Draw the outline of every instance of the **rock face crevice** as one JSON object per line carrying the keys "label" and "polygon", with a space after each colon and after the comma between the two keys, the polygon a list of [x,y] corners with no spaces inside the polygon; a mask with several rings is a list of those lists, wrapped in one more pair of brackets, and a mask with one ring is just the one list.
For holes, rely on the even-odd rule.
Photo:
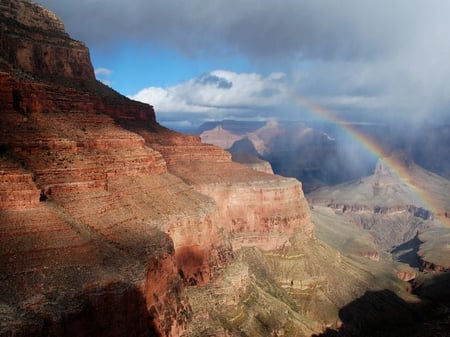
{"label": "rock face crevice", "polygon": [[0,336],[87,336],[180,336],[192,325],[193,311],[187,289],[191,286],[208,287],[234,258],[237,250],[250,246],[270,250],[286,246],[294,234],[308,241],[314,236],[300,182],[255,171],[231,162],[230,154],[214,146],[202,144],[198,137],[177,134],[158,125],[152,106],[129,100],[96,81],[87,46],[68,37],[61,21],[42,7],[26,0],[5,0],[0,3],[0,330]]}

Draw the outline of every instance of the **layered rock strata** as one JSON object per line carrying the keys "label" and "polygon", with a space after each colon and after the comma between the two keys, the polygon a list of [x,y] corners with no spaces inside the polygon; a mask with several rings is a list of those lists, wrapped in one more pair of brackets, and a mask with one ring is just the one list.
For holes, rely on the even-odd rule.
{"label": "layered rock strata", "polygon": [[326,206],[353,219],[353,221],[372,233],[379,247],[387,249],[397,246],[414,238],[418,232],[425,232],[434,227],[446,227],[447,220],[445,216],[446,209],[450,208],[450,200],[446,191],[450,186],[450,182],[445,179],[419,167],[405,158],[402,153],[396,153],[388,161],[403,168],[401,177],[382,161],[378,163],[373,175],[351,182],[331,187],[325,187],[313,192],[308,195],[309,204]]}
{"label": "layered rock strata", "polygon": [[143,136],[147,143],[158,150],[166,160],[169,172],[181,178],[190,185],[194,186],[197,191],[213,198],[218,206],[219,215],[227,232],[231,234],[234,249],[251,246],[268,250],[277,249],[289,244],[289,238],[297,231],[301,231],[304,239],[309,241],[313,236],[313,230],[309,215],[308,207],[301,188],[301,183],[296,180],[256,171],[231,161],[231,157],[228,153],[216,146],[202,144],[199,138],[194,136],[186,136],[186,141],[179,141],[182,136],[167,132],[162,146],[158,136],[143,129],[129,124],[128,127]]}
{"label": "layered rock strata", "polygon": [[14,163],[4,158],[0,158],[0,209],[6,209],[17,210],[37,207],[39,204],[40,193],[33,181],[33,175],[22,170]]}
{"label": "layered rock strata", "polygon": [[184,295],[186,285],[206,285],[229,263],[236,249],[249,245],[274,250],[287,245],[293,233],[304,240],[312,239],[312,229],[300,182],[257,172],[231,162],[230,154],[214,146],[201,144],[197,137],[180,135],[158,125],[152,107],[122,97],[95,80],[87,49],[82,43],[73,40],[63,31],[63,25],[52,13],[28,1],[5,0],[1,2],[0,101],[0,272],[0,335],[35,336],[125,336],[180,336],[193,319],[190,299]]}

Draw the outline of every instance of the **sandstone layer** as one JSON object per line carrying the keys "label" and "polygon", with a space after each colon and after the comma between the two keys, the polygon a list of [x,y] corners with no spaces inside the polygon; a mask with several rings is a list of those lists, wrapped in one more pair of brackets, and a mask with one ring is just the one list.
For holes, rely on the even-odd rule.
{"label": "sandstone layer", "polygon": [[1,2],[0,109],[2,117],[0,121],[0,336],[35,336],[125,336],[181,336],[192,322],[193,309],[186,293],[186,286],[206,285],[223,270],[241,246],[257,246],[267,250],[286,246],[294,233],[306,241],[312,239],[312,229],[300,182],[254,171],[231,161],[231,155],[217,147],[202,144],[198,137],[178,134],[159,126],[151,106],[129,100],[96,81],[86,45],[68,37],[60,20],[42,7],[27,1],[6,0]]}
{"label": "sandstone layer", "polygon": [[277,249],[287,244],[295,229],[302,229],[304,240],[313,238],[313,230],[309,215],[308,207],[302,191],[300,182],[291,178],[283,178],[272,174],[256,171],[235,163],[231,161],[231,155],[216,146],[201,143],[199,137],[178,135],[169,131],[165,132],[164,140],[160,139],[161,135],[152,133],[133,124],[127,123],[127,127],[143,136],[149,146],[157,149],[163,156],[167,163],[169,172],[181,178],[199,192],[212,198],[216,203],[224,228],[231,236],[232,243],[235,249],[245,246],[252,246],[267,249]]}

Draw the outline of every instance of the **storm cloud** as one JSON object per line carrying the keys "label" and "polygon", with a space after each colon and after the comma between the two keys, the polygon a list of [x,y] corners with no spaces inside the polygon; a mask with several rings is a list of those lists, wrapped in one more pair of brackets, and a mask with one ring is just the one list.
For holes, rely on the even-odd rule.
{"label": "storm cloud", "polygon": [[[129,40],[144,44],[162,46],[176,50],[186,56],[194,58],[201,55],[225,57],[230,54],[238,54],[250,61],[262,75],[280,71],[286,73],[293,91],[312,97],[320,103],[339,112],[394,118],[404,117],[419,121],[427,120],[436,121],[449,116],[448,106],[450,99],[450,41],[447,36],[450,29],[450,2],[443,0],[432,1],[406,0],[391,1],[347,0],[282,0],[278,1],[258,0],[235,1],[215,0],[166,1],[130,0],[80,0],[76,1],[40,0],[42,4],[54,11],[62,18],[70,34],[96,48],[111,48],[117,41]],[[215,84],[228,85],[225,81]]]}

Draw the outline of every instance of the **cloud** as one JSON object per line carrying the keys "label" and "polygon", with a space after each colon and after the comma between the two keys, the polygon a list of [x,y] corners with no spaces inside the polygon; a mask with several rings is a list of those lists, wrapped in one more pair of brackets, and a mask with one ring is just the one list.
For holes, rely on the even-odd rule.
{"label": "cloud", "polygon": [[[239,1],[232,4],[224,0],[157,1],[137,0],[80,0],[76,1],[40,0],[42,4],[55,11],[64,21],[69,32],[76,38],[87,42],[90,47],[114,49],[118,41],[130,40],[157,48],[162,46],[174,50],[188,58],[239,55],[251,63],[254,71],[269,73],[280,70],[292,79],[299,72],[302,80],[295,83],[293,90],[318,99],[336,97],[333,105],[340,111],[358,109],[369,116],[410,118],[417,120],[448,118],[450,83],[450,46],[448,42],[450,1],[440,0],[430,2],[419,0],[378,1],[360,0],[284,0],[280,1],[258,0]],[[268,97],[264,97],[263,91],[244,87],[236,87],[237,83],[244,83],[245,79],[235,82],[224,76],[217,78],[211,77],[197,78],[198,83],[189,82],[165,89],[161,93],[158,88],[147,89],[158,101],[151,102],[163,110],[170,107],[193,111],[212,111],[215,107],[221,111],[226,107],[249,107],[252,102],[258,107],[273,100],[279,87],[267,88]],[[237,98],[238,89],[243,90],[241,98]],[[256,75],[255,86],[262,83]],[[348,97],[346,105],[342,97]],[[259,100],[254,99],[257,91]],[[204,87],[206,91],[195,90]]]}
{"label": "cloud", "polygon": [[[419,0],[378,1],[342,0],[285,0],[281,1],[257,0],[241,1],[232,5],[226,0],[212,0],[205,4],[203,0],[178,1],[116,0],[80,0],[73,2],[54,0],[39,0],[43,4],[54,10],[63,18],[67,28],[75,37],[96,45],[117,41],[124,38],[167,45],[194,53],[199,50],[210,52],[234,50],[260,58],[281,55],[312,59],[351,58],[365,58],[384,57],[397,50],[414,45],[416,40],[426,38],[446,40],[441,28],[448,28],[449,24],[446,18],[450,5],[447,1],[437,0],[432,4]],[[429,35],[436,28],[440,29],[437,34]]]}
{"label": "cloud", "polygon": [[287,98],[287,81],[284,73],[272,73],[266,76],[254,73],[238,73],[221,70],[215,70],[180,84],[166,88],[152,87],[143,89],[129,98],[152,104],[155,108],[158,118],[164,120],[173,119],[175,115],[190,114],[196,120],[205,121],[203,120],[230,118],[263,118],[273,114],[283,103]]}
{"label": "cloud", "polygon": [[210,73],[200,76],[196,81],[197,83],[203,85],[211,85],[221,89],[229,89],[231,88],[233,84],[229,81],[216,75]]}
{"label": "cloud", "polygon": [[97,79],[106,85],[111,86],[112,82],[109,80],[109,76],[112,74],[112,70],[109,70],[111,69],[100,67],[102,68],[97,68],[94,70],[95,76],[96,74]]}
{"label": "cloud", "polygon": [[105,68],[96,68],[94,71],[96,76],[108,76],[112,74],[112,70]]}

